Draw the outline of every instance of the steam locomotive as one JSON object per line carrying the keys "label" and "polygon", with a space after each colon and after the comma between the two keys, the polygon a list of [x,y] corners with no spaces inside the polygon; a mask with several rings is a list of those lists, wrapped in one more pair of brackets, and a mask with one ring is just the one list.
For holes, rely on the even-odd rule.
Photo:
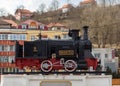
{"label": "steam locomotive", "polygon": [[84,33],[83,36],[79,36],[79,30],[74,30],[76,29],[70,30],[69,30],[68,34],[72,39],[65,40],[61,39],[56,40],[50,39],[41,39],[41,37],[40,36],[39,40],[31,41],[26,41],[25,40],[24,45],[20,45],[17,41],[16,44],[16,56],[15,63],[18,68],[23,69],[27,67],[45,72],[50,72],[56,70],[64,70],[67,72],[73,72],[73,71],[86,69],[93,68],[93,70],[96,70],[98,65],[98,63],[97,59],[93,56],[91,52],[92,50],[92,44],[90,40],[88,40],[88,26],[84,26],[83,29]]}

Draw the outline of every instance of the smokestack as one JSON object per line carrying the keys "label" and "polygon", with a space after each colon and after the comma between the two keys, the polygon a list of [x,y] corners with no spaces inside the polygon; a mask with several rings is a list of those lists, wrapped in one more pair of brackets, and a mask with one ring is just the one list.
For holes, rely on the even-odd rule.
{"label": "smokestack", "polygon": [[83,36],[83,40],[88,40],[88,30],[89,26],[84,26],[83,28],[84,32]]}

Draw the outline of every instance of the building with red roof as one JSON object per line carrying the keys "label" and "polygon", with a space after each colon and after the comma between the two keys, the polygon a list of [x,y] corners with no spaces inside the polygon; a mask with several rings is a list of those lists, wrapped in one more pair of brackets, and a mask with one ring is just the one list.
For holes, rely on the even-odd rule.
{"label": "building with red roof", "polygon": [[47,29],[46,25],[37,21],[30,19],[27,20],[19,24],[18,28],[21,29],[36,29],[47,30]]}
{"label": "building with red roof", "polygon": [[14,20],[3,19],[3,21],[8,23],[11,24],[11,28],[18,28],[18,27],[17,23],[13,21]]}
{"label": "building with red roof", "polygon": [[61,7],[63,8],[59,8],[62,10],[62,13],[66,13],[67,12],[72,8],[73,8],[72,4],[66,4]]}
{"label": "building with red roof", "polygon": [[97,5],[97,2],[94,0],[85,0],[82,2],[80,2],[80,6],[93,6]]}
{"label": "building with red roof", "polygon": [[33,16],[33,12],[30,11],[26,9],[17,9],[15,12],[15,17],[17,20],[28,19],[32,17]]}
{"label": "building with red roof", "polygon": [[51,23],[47,25],[48,29],[51,30],[68,30],[66,26],[60,23]]}
{"label": "building with red roof", "polygon": [[0,29],[4,29],[2,28],[6,29],[11,28],[12,24],[8,23],[9,22],[3,21],[1,18],[0,23]]}

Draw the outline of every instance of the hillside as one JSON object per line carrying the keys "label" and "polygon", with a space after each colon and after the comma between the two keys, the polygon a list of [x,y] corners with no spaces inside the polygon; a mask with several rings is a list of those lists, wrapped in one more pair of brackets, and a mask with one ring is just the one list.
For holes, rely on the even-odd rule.
{"label": "hillside", "polygon": [[90,26],[89,32],[90,38],[93,42],[93,43],[97,44],[98,47],[106,47],[106,44],[109,45],[108,47],[118,46],[120,44],[120,40],[118,39],[120,36],[120,26],[119,28],[120,20],[120,16],[119,18],[120,12],[120,5],[116,5],[112,6],[101,7],[97,6],[83,7],[81,7],[71,8],[66,14],[62,14],[62,12],[60,11],[48,11],[50,12],[40,14],[36,12],[33,18],[34,19],[40,22],[47,24],[51,22],[59,22],[67,26],[70,28],[75,29],[73,28],[81,29],[82,27],[82,26],[86,25]]}
{"label": "hillside", "polygon": [[75,8],[71,8],[68,12],[65,13],[61,13],[63,12],[58,10],[59,11],[52,11],[41,14],[40,14],[36,12],[34,15],[33,19],[37,20],[38,21],[43,23],[48,24],[52,22],[59,22],[66,25],[67,26],[71,28],[80,28],[79,24],[78,24],[80,20],[81,15],[80,17],[80,15],[83,9],[84,8],[80,8],[79,7]]}

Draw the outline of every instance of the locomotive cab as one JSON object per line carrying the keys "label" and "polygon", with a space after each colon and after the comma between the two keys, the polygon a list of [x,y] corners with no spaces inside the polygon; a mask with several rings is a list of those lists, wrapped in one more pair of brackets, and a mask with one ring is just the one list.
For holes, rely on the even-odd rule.
{"label": "locomotive cab", "polygon": [[81,30],[76,29],[72,29],[71,31],[70,29],[68,35],[73,38],[71,39],[75,41],[80,39],[79,35],[79,31]]}

